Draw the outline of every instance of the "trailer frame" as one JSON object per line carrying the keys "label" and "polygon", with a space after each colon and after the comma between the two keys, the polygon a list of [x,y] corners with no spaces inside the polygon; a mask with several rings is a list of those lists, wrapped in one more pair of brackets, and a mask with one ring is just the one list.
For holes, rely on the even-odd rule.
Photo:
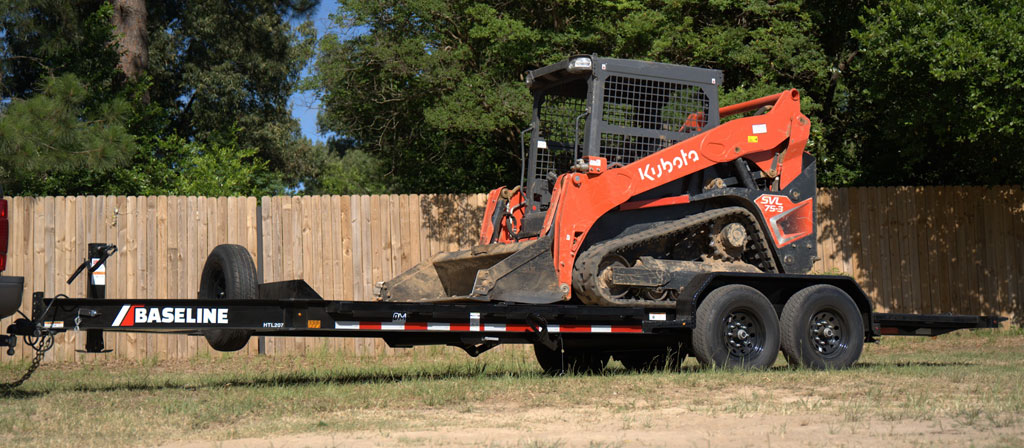
{"label": "trailer frame", "polygon": [[[56,333],[84,331],[86,353],[105,353],[104,332],[160,333],[205,336],[226,331],[242,336],[241,344],[220,350],[237,350],[254,336],[315,337],[366,337],[383,339],[390,347],[401,348],[428,345],[454,345],[474,357],[502,344],[533,344],[538,351],[538,359],[547,372],[569,369],[563,353],[591,360],[623,355],[663,356],[674,351],[676,362],[693,350],[694,328],[698,325],[697,310],[713,290],[736,284],[764,295],[780,316],[789,300],[798,292],[820,284],[840,290],[852,300],[863,320],[863,341],[874,342],[882,335],[933,336],[961,329],[995,328],[1006,318],[974,315],[874,313],[871,300],[851,277],[837,276],[733,272],[672,272],[668,285],[679,291],[675,305],[596,306],[570,303],[539,304],[492,301],[485,296],[466,296],[455,300],[410,302],[326,300],[302,279],[256,284],[255,299],[105,299],[104,261],[118,250],[113,245],[89,243],[89,256],[68,281],[69,285],[83,271],[88,275],[86,298],[46,297],[45,292],[33,292],[31,317],[17,318],[0,340],[12,355],[19,335],[36,353],[32,366],[22,379],[5,386],[14,387],[28,378],[51,347]],[[561,359],[559,367],[549,359],[552,353]],[[6,292],[21,297],[21,281],[15,291]]]}
{"label": "trailer frame", "polygon": [[[603,307],[569,304],[537,305],[497,302],[417,303],[369,301],[323,300],[303,279],[259,284],[259,300],[135,299],[61,298],[47,297],[41,292],[33,293],[32,322],[21,319],[8,328],[8,333],[25,336],[30,329],[59,333],[68,331],[160,333],[202,335],[203,330],[246,330],[257,336],[335,337],[363,337],[382,338],[390,347],[410,347],[422,345],[447,345],[461,348],[473,357],[501,344],[541,344],[550,348],[598,348],[609,351],[661,346],[686,340],[694,323],[693,311],[710,286],[727,279],[717,275],[710,275],[698,281],[706,286],[688,300],[680,300],[676,309],[639,306]],[[880,335],[933,336],[961,329],[997,327],[1006,318],[976,315],[867,313],[865,342],[875,342]],[[840,277],[773,274],[741,274],[742,280],[751,283],[789,284],[788,290],[826,278],[840,283],[853,280]],[[101,346],[88,347],[90,352],[103,351]]]}

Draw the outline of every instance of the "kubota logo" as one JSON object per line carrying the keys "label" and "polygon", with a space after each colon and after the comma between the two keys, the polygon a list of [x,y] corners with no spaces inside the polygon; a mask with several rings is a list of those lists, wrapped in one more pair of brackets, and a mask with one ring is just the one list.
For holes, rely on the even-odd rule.
{"label": "kubota logo", "polygon": [[228,308],[176,307],[145,307],[141,305],[123,305],[111,326],[118,327],[133,326],[137,324],[181,324],[228,324]]}
{"label": "kubota logo", "polygon": [[680,155],[667,160],[661,158],[653,167],[648,163],[643,167],[638,169],[641,180],[650,180],[652,181],[661,177],[665,174],[670,173],[677,168],[682,168],[690,163],[699,161],[699,156],[695,150],[685,151],[687,150],[680,150]]}

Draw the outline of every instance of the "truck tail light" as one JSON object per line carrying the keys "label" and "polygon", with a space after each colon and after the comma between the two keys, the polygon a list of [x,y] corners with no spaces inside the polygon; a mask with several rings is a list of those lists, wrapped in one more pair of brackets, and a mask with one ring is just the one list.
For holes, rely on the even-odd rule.
{"label": "truck tail light", "polygon": [[0,272],[6,269],[6,260],[8,245],[9,230],[7,201],[4,199],[0,199]]}

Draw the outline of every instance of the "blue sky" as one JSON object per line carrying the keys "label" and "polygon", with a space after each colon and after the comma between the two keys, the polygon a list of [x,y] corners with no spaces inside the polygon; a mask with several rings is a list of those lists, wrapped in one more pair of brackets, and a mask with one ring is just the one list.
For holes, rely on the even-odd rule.
{"label": "blue sky", "polygon": [[[325,141],[328,136],[317,133],[316,118],[320,103],[312,92],[296,92],[289,100],[292,114],[300,123],[303,135],[313,141]],[[322,36],[333,26],[328,16],[337,10],[337,0],[322,0],[312,19],[316,27],[318,36]],[[303,74],[304,77],[310,74],[308,68]]]}

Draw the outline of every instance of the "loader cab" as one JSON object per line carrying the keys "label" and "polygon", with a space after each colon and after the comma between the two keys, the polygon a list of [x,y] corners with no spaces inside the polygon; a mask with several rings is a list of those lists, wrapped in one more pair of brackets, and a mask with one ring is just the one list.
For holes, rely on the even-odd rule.
{"label": "loader cab", "polygon": [[530,227],[530,214],[543,215],[550,202],[550,194],[556,176],[569,171],[575,160],[585,156],[606,157],[610,168],[625,165],[719,124],[717,87],[722,83],[722,71],[670,64],[598,57],[593,55],[578,55],[558,63],[527,72],[526,82],[533,96],[532,134],[524,172],[527,209],[526,227]]}

